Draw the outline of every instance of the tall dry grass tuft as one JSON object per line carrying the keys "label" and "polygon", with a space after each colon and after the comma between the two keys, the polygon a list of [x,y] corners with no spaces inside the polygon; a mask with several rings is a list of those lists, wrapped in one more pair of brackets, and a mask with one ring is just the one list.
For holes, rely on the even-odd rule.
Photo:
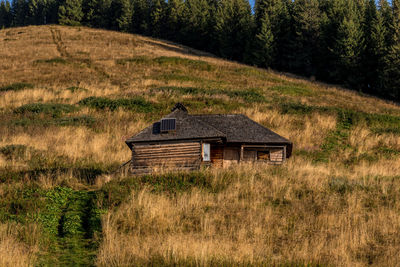
{"label": "tall dry grass tuft", "polygon": [[29,231],[21,234],[30,239],[30,244],[24,243],[18,240],[18,232],[23,231],[24,227],[19,226],[14,224],[4,223],[0,225],[0,266],[10,267],[15,266],[20,267],[33,266],[36,259],[35,253],[39,252],[38,251],[38,240],[34,239],[38,237],[37,234],[36,227],[33,226],[29,229],[34,231]]}
{"label": "tall dry grass tuft", "polygon": [[[360,266],[371,263],[379,265],[395,266],[399,259],[397,252],[400,248],[400,239],[397,234],[400,227],[400,216],[396,211],[400,206],[395,202],[397,181],[354,178],[347,178],[343,172],[337,178],[334,166],[316,166],[297,158],[284,167],[240,166],[227,170],[215,170],[210,172],[213,180],[221,180],[223,176],[230,178],[225,180],[227,188],[219,193],[212,193],[199,187],[174,195],[154,193],[149,186],[133,192],[129,200],[113,212],[108,213],[103,219],[103,231],[104,241],[100,248],[97,260],[100,266],[124,266],[139,262],[150,264],[156,257],[169,264],[182,262],[196,264],[203,266],[211,263],[217,259],[221,262],[258,264],[263,263],[312,263],[325,265]],[[384,206],[388,200],[393,206]],[[382,200],[380,196],[385,196],[386,200]]]}

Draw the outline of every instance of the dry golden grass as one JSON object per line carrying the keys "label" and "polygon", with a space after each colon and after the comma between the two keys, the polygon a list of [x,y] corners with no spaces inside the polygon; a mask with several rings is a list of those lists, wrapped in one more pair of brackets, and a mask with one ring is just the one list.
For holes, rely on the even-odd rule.
{"label": "dry golden grass", "polygon": [[[0,92],[0,114],[5,122],[17,107],[32,103],[59,103],[75,105],[82,99],[92,96],[114,99],[142,96],[159,108],[147,113],[118,109],[114,111],[83,107],[65,116],[90,116],[97,120],[93,126],[72,126],[40,125],[16,126],[7,122],[0,125],[0,148],[9,145],[22,145],[40,151],[53,160],[64,156],[72,166],[82,162],[107,166],[129,160],[132,155],[123,141],[166,113],[174,102],[180,101],[190,104],[189,112],[210,113],[223,112],[242,113],[294,142],[295,154],[281,167],[244,165],[225,170],[206,170],[213,183],[227,179],[225,190],[214,192],[196,186],[182,192],[153,192],[151,183],[132,192],[129,199],[105,214],[102,223],[102,238],[96,262],[100,266],[150,265],[159,260],[160,264],[229,265],[241,263],[275,265],[279,264],[314,263],[339,266],[397,266],[399,261],[400,240],[399,189],[400,159],[396,151],[400,151],[400,135],[393,133],[376,133],[362,122],[349,129],[345,142],[351,147],[332,152],[328,162],[316,163],[306,155],[320,151],[328,136],[337,129],[338,117],[334,113],[312,112],[305,114],[283,114],[276,104],[280,101],[400,116],[400,107],[388,102],[331,86],[311,82],[271,71],[257,69],[216,58],[211,55],[172,43],[140,36],[80,27],[40,26],[0,30],[0,87],[22,82],[32,84],[34,88]],[[0,266],[25,266],[34,264],[38,245],[34,242],[21,241],[10,229],[17,226],[3,223],[0,227]],[[99,189],[115,177],[111,174],[100,177],[96,186],[86,184],[71,173],[65,172],[56,176],[44,173],[33,177],[25,176],[41,188],[47,190],[62,185],[80,189]],[[35,155],[27,151],[23,159],[8,159],[0,153],[0,170],[30,170]],[[190,65],[156,64],[152,60],[159,57],[176,57],[205,62],[211,67],[206,70]],[[219,93],[182,94],[175,92],[150,91],[152,88],[167,87],[192,87],[207,90],[220,89]],[[223,92],[248,91],[255,87],[265,99],[261,101],[248,102],[239,96],[234,98]],[[307,93],[278,91],[275,86],[302,87]],[[118,60],[134,59],[143,56],[147,63],[118,64]],[[13,185],[17,190],[24,187],[24,182],[15,181]],[[389,155],[379,151],[381,147],[387,148]],[[9,185],[5,182],[0,188],[0,192]],[[72,92],[69,87],[83,88]],[[34,115],[40,118],[53,119],[40,115]],[[18,119],[30,116],[19,115]]]}
{"label": "dry golden grass", "polygon": [[[391,198],[396,196],[394,187],[399,186],[399,181],[387,180],[376,181],[372,179],[350,181],[346,190],[353,190],[352,193],[336,191],[335,182],[342,182],[333,178],[338,171],[336,166],[315,166],[303,160],[297,159],[289,161],[283,173],[271,174],[271,167],[261,166],[241,166],[228,171],[214,171],[213,179],[220,180],[224,172],[232,172],[234,178],[230,186],[222,192],[215,194],[195,189],[172,197],[167,195],[153,193],[147,188],[132,193],[131,199],[119,207],[117,211],[111,212],[103,218],[103,241],[97,261],[100,266],[124,266],[133,264],[138,261],[151,262],[153,258],[160,256],[168,263],[185,262],[206,265],[216,259],[227,263],[238,262],[256,264],[262,262],[273,263],[318,263],[324,265],[347,266],[363,266],[372,262],[378,266],[395,266],[399,260],[400,241],[398,234],[400,227],[400,216],[396,210],[400,207],[398,203],[388,207],[376,207],[384,196]],[[340,175],[346,175],[352,172],[341,169]],[[362,175],[377,174],[373,170]],[[372,197],[368,190],[375,192]]]}
{"label": "dry golden grass", "polygon": [[[35,253],[39,252],[38,251],[38,240],[35,240],[38,236],[37,230],[35,226],[22,227],[15,224],[0,224],[0,266],[9,267],[14,266],[18,267],[33,266],[36,259]],[[18,240],[17,235],[19,231],[27,231],[22,235],[29,235],[31,239],[29,245]],[[30,228],[28,230],[23,228]]]}

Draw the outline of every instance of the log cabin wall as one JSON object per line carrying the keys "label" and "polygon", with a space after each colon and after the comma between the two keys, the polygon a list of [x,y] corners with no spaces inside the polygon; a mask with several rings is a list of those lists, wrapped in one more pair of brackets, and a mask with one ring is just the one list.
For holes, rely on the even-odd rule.
{"label": "log cabin wall", "polygon": [[148,172],[158,168],[183,169],[195,169],[199,168],[202,160],[201,157],[201,143],[198,141],[187,141],[185,142],[147,144],[134,144],[132,151],[132,158],[131,167],[133,172]]}

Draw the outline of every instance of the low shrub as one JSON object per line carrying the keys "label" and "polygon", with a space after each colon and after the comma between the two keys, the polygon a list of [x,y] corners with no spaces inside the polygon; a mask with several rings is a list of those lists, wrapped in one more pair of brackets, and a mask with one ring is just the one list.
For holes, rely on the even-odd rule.
{"label": "low shrub", "polygon": [[259,92],[260,90],[253,88],[251,89],[244,90],[230,91],[224,91],[226,95],[227,95],[230,97],[237,97],[241,98],[247,102],[250,103],[260,102],[264,102],[265,101],[265,97]]}
{"label": "low shrub", "polygon": [[144,64],[151,63],[152,60],[149,58],[145,56],[139,56],[135,57],[129,58],[118,59],[117,58],[116,63],[122,65],[126,65],[128,63],[140,64]]}
{"label": "low shrub", "polygon": [[8,160],[20,160],[25,158],[25,155],[28,149],[28,147],[24,145],[14,144],[10,145],[9,145],[2,147],[0,147],[0,154],[1,154]]}
{"label": "low shrub", "polygon": [[177,74],[173,73],[169,73],[171,74],[165,74],[159,75],[154,78],[167,81],[173,80],[176,81],[180,81],[184,82],[189,81],[200,82],[204,80],[202,79],[197,77],[186,75]]}
{"label": "low shrub", "polygon": [[50,64],[66,64],[68,63],[67,60],[63,59],[64,58],[56,57],[58,58],[46,59],[35,60],[34,63],[37,64],[45,63]]}
{"label": "low shrub", "polygon": [[152,112],[154,108],[153,104],[145,100],[144,98],[140,97],[121,99],[112,99],[101,97],[89,97],[80,101],[78,104],[84,106],[101,110],[107,110],[114,111],[118,109],[118,108],[122,108],[138,112],[143,112],[145,113]]}
{"label": "low shrub", "polygon": [[294,114],[305,115],[310,114],[318,109],[315,107],[299,103],[295,103],[287,102],[285,103],[281,103],[280,106],[281,113],[286,114]]}
{"label": "low shrub", "polygon": [[11,125],[26,127],[29,126],[86,126],[90,127],[94,125],[97,120],[94,117],[86,115],[81,115],[83,116],[61,117],[54,117],[45,119],[41,118],[31,117],[27,117],[20,119],[16,119],[11,122]]}
{"label": "low shrub", "polygon": [[79,109],[75,106],[67,104],[51,103],[33,103],[31,104],[27,104],[19,107],[14,110],[14,113],[19,114],[29,114],[27,113],[35,114],[39,114],[41,113],[46,115],[50,115],[53,117],[58,117],[62,114],[74,112],[75,111]]}
{"label": "low shrub", "polygon": [[310,96],[313,94],[311,90],[307,88],[296,85],[278,85],[271,88],[270,89],[274,91],[276,91],[283,94],[295,96]]}
{"label": "low shrub", "polygon": [[210,71],[214,69],[214,67],[208,63],[204,61],[198,60],[194,60],[185,58],[177,57],[168,57],[162,56],[164,57],[159,57],[154,59],[153,61],[161,65],[174,65],[190,67],[191,68],[206,71]]}
{"label": "low shrub", "polygon": [[241,75],[245,74],[244,75],[256,78],[261,80],[275,83],[280,83],[285,81],[281,79],[272,75],[266,70],[250,67],[239,67],[241,68],[236,68],[234,69],[234,73]]}
{"label": "low shrub", "polygon": [[25,89],[29,89],[34,87],[34,85],[29,83],[14,83],[12,84],[0,87],[0,92],[11,91],[17,91]]}
{"label": "low shrub", "polygon": [[344,177],[334,177],[329,180],[328,185],[330,191],[343,195],[347,193],[351,193],[357,186],[357,184],[350,182],[348,178]]}
{"label": "low shrub", "polygon": [[253,88],[245,90],[238,90],[216,89],[207,89],[199,87],[186,87],[169,86],[163,87],[153,89],[153,90],[171,93],[176,93],[179,95],[210,95],[208,96],[217,95],[226,95],[232,98],[241,98],[249,103],[260,102],[265,101],[265,97],[259,92],[261,90]]}
{"label": "low shrub", "polygon": [[65,89],[72,92],[72,93],[81,91],[82,92],[87,92],[88,90],[89,89],[79,87],[75,87],[76,86],[72,87],[69,87]]}
{"label": "low shrub", "polygon": [[91,126],[95,124],[96,120],[96,119],[91,116],[85,115],[81,115],[83,116],[66,117],[60,118],[51,123],[59,126]]}
{"label": "low shrub", "polygon": [[144,56],[137,56],[139,57],[125,58],[116,60],[116,64],[125,65],[129,63],[140,64],[153,64],[173,66],[184,66],[199,70],[210,71],[214,69],[214,67],[205,61],[188,59],[179,57],[168,57],[164,56],[155,58],[151,58]]}
{"label": "low shrub", "polygon": [[370,127],[373,132],[378,133],[387,133],[400,134],[400,117],[386,114],[364,114],[364,116],[368,126]]}

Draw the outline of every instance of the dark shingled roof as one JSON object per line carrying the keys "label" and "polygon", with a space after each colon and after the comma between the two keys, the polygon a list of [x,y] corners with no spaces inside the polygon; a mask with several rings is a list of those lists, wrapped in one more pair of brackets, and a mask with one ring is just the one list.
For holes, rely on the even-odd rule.
{"label": "dark shingled roof", "polygon": [[177,140],[192,139],[215,138],[225,138],[226,135],[212,126],[208,125],[195,117],[190,115],[186,112],[179,109],[174,110],[174,111],[163,118],[176,118],[176,131],[172,131],[167,133],[160,133],[160,122],[156,122],[152,125],[146,128],[140,132],[136,135],[126,140],[127,144],[131,143],[151,141],[160,141]]}
{"label": "dark shingled roof", "polygon": [[232,143],[290,143],[290,141],[257,123],[244,115],[238,114],[232,115],[195,115],[191,116],[194,117],[226,134],[227,142]]}
{"label": "dark shingled roof", "polygon": [[177,104],[171,113],[163,118],[176,118],[176,131],[165,133],[160,133],[160,122],[156,122],[139,133],[125,141],[130,147],[132,143],[159,141],[178,140],[193,139],[218,138],[223,139],[230,143],[277,144],[287,144],[291,145],[290,141],[248,118],[247,116],[238,114],[232,115],[192,115],[188,114],[186,109],[182,104]]}

